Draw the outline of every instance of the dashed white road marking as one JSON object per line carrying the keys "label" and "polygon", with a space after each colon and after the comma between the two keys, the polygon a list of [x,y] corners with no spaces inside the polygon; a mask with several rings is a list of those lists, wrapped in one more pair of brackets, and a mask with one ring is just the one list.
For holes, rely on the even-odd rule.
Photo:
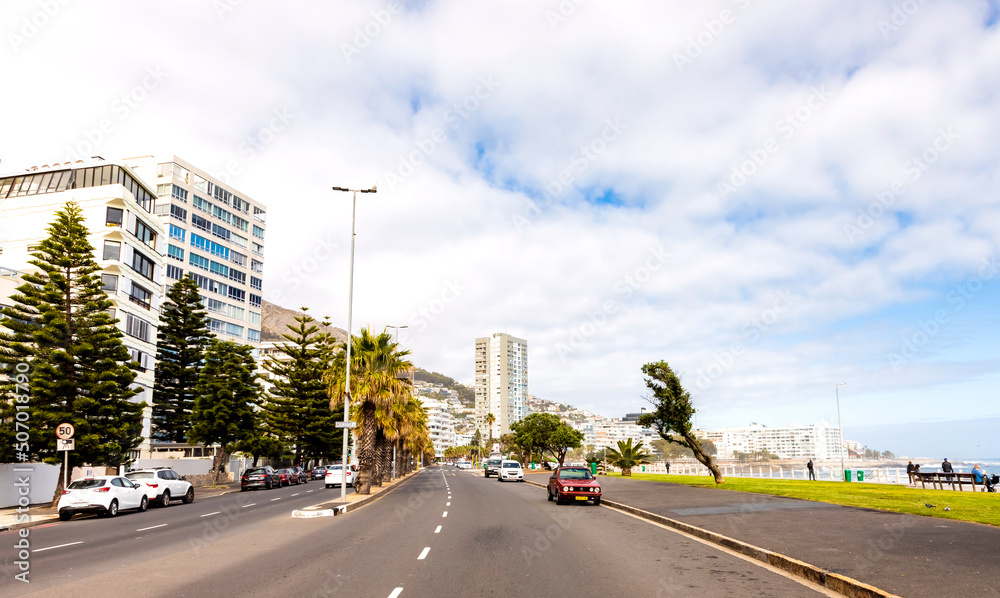
{"label": "dashed white road marking", "polygon": [[41,548],[32,550],[33,553],[35,553],[52,549],[64,547],[84,543],[81,541],[77,541],[79,542],[75,542],[43,548]]}
{"label": "dashed white road marking", "polygon": [[169,524],[159,524],[161,525],[157,525],[139,529],[136,530],[137,532],[144,531],[161,527],[167,526]]}
{"label": "dashed white road marking", "polygon": [[430,551],[430,547],[425,547],[422,551],[418,557],[418,560],[424,560],[429,552]]}
{"label": "dashed white road marking", "polygon": [[444,511],[442,517],[447,517],[448,511]]}
{"label": "dashed white road marking", "polygon": [[393,591],[389,596],[388,598],[396,598],[399,596],[403,589],[402,587],[398,587],[393,590]]}
{"label": "dashed white road marking", "polygon": [[292,497],[297,496],[301,493],[295,493],[291,495]]}
{"label": "dashed white road marking", "polygon": [[440,524],[435,530],[436,531],[433,533],[437,534],[441,532],[442,527]]}
{"label": "dashed white road marking", "polygon": [[276,501],[281,500],[281,497],[277,497],[277,498],[270,499],[271,503],[272,502]]}
{"label": "dashed white road marking", "polygon": [[251,504],[242,505],[242,508],[246,508],[257,505],[255,504],[257,503],[249,503]]}
{"label": "dashed white road marking", "polygon": [[213,512],[205,514],[198,516],[201,518],[213,515],[219,514],[222,512],[220,511],[215,511],[217,512]]}
{"label": "dashed white road marking", "polygon": [[450,506],[450,504],[452,503],[448,502],[447,501],[446,506]]}

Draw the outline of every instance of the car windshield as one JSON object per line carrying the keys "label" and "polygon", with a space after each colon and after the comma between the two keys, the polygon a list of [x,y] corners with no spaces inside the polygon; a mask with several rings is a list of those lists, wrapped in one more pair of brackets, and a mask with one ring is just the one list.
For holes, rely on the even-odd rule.
{"label": "car windshield", "polygon": [[264,474],[267,472],[263,469],[250,469],[245,472],[245,475],[255,475]]}
{"label": "car windshield", "polygon": [[342,466],[331,466],[331,467],[327,469],[330,471],[338,471],[338,472],[342,470]]}
{"label": "car windshield", "polygon": [[78,480],[74,481],[69,485],[68,489],[87,489],[100,487],[104,486],[106,480],[100,479],[86,479],[82,480]]}
{"label": "car windshield", "polygon": [[131,473],[127,473],[125,477],[132,480],[139,479],[151,479],[155,477],[155,474],[152,472],[133,472]]}
{"label": "car windshield", "polygon": [[581,468],[577,469],[562,469],[559,473],[559,479],[570,480],[593,479],[591,472],[588,469]]}
{"label": "car windshield", "polygon": [[505,468],[519,468],[521,464],[517,463],[504,463],[503,466]]}

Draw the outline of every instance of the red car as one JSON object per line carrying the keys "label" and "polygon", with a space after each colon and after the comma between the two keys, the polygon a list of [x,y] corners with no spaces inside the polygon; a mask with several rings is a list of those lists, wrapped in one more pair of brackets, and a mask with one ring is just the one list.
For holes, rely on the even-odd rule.
{"label": "red car", "polygon": [[300,482],[299,473],[292,468],[284,468],[276,470],[280,477],[280,482],[279,487],[294,484],[298,485]]}
{"label": "red car", "polygon": [[588,468],[584,467],[559,467],[553,473],[548,482],[547,491],[549,501],[556,501],[558,505],[567,502],[582,502],[593,500],[594,505],[599,505],[601,498],[601,486]]}

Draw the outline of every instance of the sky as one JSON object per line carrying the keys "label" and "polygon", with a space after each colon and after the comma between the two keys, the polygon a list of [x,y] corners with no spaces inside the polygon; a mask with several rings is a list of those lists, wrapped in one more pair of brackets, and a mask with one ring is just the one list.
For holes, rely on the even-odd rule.
{"label": "sky", "polygon": [[617,418],[649,404],[640,366],[660,359],[670,364],[694,398],[699,427],[836,423],[840,414],[846,438],[904,455],[961,458],[1000,457],[999,423],[1000,175],[1000,40],[997,1],[723,1],[600,3],[580,0],[503,2],[131,1],[16,0],[0,6],[4,76],[0,172],[98,155],[109,159],[174,153],[268,206],[264,296],[270,301],[347,325],[352,197],[331,187],[378,190],[357,197],[352,328],[394,326],[416,365],[472,383],[474,339],[501,331],[528,340],[530,393]]}

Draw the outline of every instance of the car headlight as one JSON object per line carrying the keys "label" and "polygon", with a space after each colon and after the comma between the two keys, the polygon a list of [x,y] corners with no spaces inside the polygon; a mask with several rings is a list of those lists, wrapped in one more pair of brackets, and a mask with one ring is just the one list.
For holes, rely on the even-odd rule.
{"label": "car headlight", "polygon": [[599,487],[593,488],[594,492],[599,493],[601,492],[601,488]]}
{"label": "car headlight", "polygon": [[564,492],[568,492],[570,491],[570,487],[566,486],[564,486],[563,489]]}

